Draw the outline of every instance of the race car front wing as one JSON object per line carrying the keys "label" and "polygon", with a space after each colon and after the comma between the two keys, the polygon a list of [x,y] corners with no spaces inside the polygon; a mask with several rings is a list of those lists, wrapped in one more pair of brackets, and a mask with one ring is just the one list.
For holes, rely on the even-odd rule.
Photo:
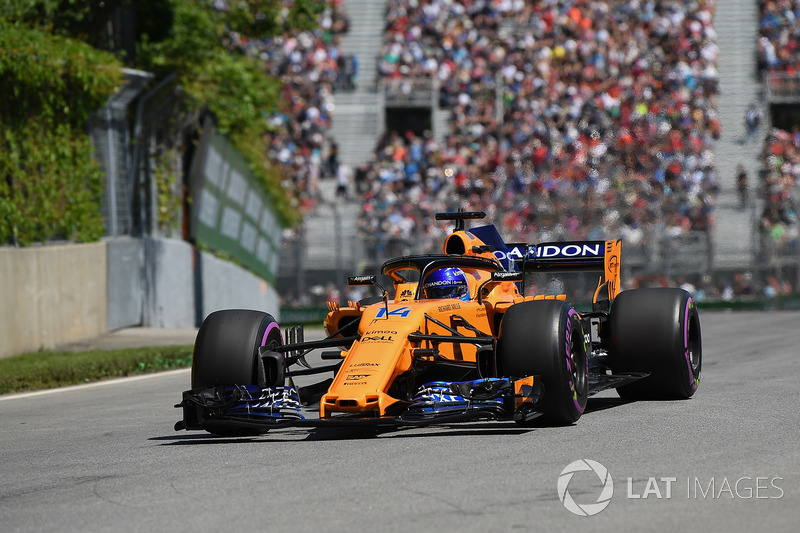
{"label": "race car front wing", "polygon": [[[420,387],[402,415],[377,417],[348,415],[323,418],[304,417],[298,391],[293,386],[261,387],[250,385],[218,386],[184,391],[182,402],[174,406],[183,410],[183,419],[175,424],[175,430],[206,430],[214,434],[215,429],[236,427],[246,431],[262,432],[272,429],[293,426],[317,427],[332,426],[409,426],[487,420],[526,422],[542,415],[541,408],[546,389],[535,375],[521,379],[491,378],[460,382],[431,382]],[[589,395],[643,378],[648,374],[631,374],[621,375],[593,375],[590,380]]]}
{"label": "race car front wing", "polygon": [[541,415],[539,409],[544,393],[544,386],[533,376],[522,379],[490,378],[461,382],[434,382],[423,385],[403,413],[397,416],[370,417],[358,416],[341,416],[322,418],[307,418],[302,413],[302,407],[297,390],[291,386],[269,387],[263,388],[251,385],[217,386],[184,391],[182,402],[174,407],[183,409],[183,419],[175,425],[175,430],[207,430],[213,433],[215,428],[236,426],[244,430],[263,430],[291,426],[368,425],[423,425],[436,423],[477,420],[481,419],[527,421]]}

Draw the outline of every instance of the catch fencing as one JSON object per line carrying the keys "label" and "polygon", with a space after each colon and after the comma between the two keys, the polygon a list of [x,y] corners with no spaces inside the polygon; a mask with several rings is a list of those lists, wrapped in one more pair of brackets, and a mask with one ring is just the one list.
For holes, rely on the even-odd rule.
{"label": "catch fencing", "polygon": [[152,86],[153,74],[124,68],[126,83],[109,100],[106,105],[91,116],[89,122],[89,134],[95,148],[95,154],[105,173],[106,179],[102,202],[102,213],[107,237],[157,235],[158,190],[155,176],[157,156],[182,142],[181,129],[168,117],[175,117],[174,110],[179,107],[179,94],[172,75]]}
{"label": "catch fencing", "polygon": [[[711,299],[769,297],[797,293],[800,287],[800,246],[796,237],[776,242],[770,235],[746,229],[742,237],[750,240],[750,252],[734,262],[717,261],[712,235],[707,232],[693,231],[675,235],[654,231],[647,232],[637,243],[623,241],[622,278],[627,287],[643,284],[694,287],[699,297]],[[360,233],[346,242],[342,234],[331,234],[335,246],[349,253],[336,259],[329,257],[326,265],[324,258],[309,256],[314,252],[307,247],[306,229],[302,228],[283,238],[278,287],[286,306],[322,304],[329,294],[319,288],[333,284],[341,295],[347,295],[346,276],[358,274],[378,274],[383,261],[399,255],[441,252],[442,239],[421,236],[401,237]],[[298,298],[298,290],[306,292]]]}

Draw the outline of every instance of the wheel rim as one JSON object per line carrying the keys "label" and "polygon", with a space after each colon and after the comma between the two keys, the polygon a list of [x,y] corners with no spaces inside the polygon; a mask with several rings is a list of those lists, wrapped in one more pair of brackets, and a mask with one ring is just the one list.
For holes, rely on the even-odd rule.
{"label": "wheel rim", "polygon": [[693,377],[697,377],[699,375],[701,364],[701,351],[696,320],[690,320],[688,326],[689,329],[688,334],[688,345],[687,347],[689,360]]}
{"label": "wheel rim", "polygon": [[581,399],[586,395],[587,386],[586,388],[586,365],[581,363],[576,359],[583,351],[581,348],[582,338],[578,330],[571,335],[569,355],[571,371],[571,378],[574,384],[576,392]]}

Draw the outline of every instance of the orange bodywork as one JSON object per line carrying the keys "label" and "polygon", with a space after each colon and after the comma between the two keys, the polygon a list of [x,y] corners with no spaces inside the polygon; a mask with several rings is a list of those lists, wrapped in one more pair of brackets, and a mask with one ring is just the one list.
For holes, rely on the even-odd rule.
{"label": "orange bodywork", "polygon": [[[454,299],[424,299],[417,282],[401,276],[402,265],[384,268],[384,272],[393,282],[387,301],[363,306],[354,302],[344,306],[333,305],[325,320],[325,327],[329,335],[338,331],[349,322],[358,320],[358,338],[342,354],[343,362],[332,383],[320,401],[320,417],[324,418],[346,413],[360,413],[366,416],[384,416],[402,408],[408,402],[402,385],[418,363],[435,360],[477,364],[478,345],[467,342],[437,342],[430,340],[409,340],[409,334],[440,335],[452,338],[455,332],[466,337],[496,336],[503,313],[512,305],[528,300],[547,298],[565,299],[565,295],[539,295],[535,297],[523,297],[514,281],[492,281],[492,269],[503,271],[503,267],[490,249],[468,231],[454,231],[447,239],[444,246],[445,256],[479,258],[490,264],[490,268],[462,268],[468,279],[470,294],[469,301]],[[604,289],[613,300],[619,290],[619,261],[620,241],[606,241],[605,264],[595,297]],[[610,257],[616,257],[615,262],[609,262]]]}
{"label": "orange bodywork", "polygon": [[[362,412],[373,411],[382,416],[398,400],[387,393],[394,381],[412,368],[413,358],[417,349],[430,349],[432,343],[424,341],[415,344],[408,340],[409,334],[420,331],[426,334],[452,335],[447,330],[425,318],[425,314],[452,327],[451,318],[457,314],[482,331],[494,331],[490,324],[493,318],[491,303],[464,302],[459,300],[414,300],[371,305],[364,309],[358,331],[360,339],[354,342],[348,350],[343,352],[345,359],[331,386],[320,402],[320,416],[325,417],[334,412]],[[443,343],[437,347],[441,356],[451,360],[476,362],[476,346],[469,344],[455,344]],[[456,325],[454,329],[466,336],[475,336],[474,332]],[[350,309],[330,312],[329,319],[336,320],[336,314],[342,312],[347,313]]]}

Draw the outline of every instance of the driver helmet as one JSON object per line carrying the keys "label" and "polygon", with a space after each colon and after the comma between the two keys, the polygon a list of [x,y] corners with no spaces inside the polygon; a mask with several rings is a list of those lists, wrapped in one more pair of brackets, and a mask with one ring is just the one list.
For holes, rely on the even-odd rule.
{"label": "driver helmet", "polygon": [[469,289],[466,275],[461,269],[453,267],[449,267],[434,271],[427,276],[423,285],[424,294],[427,299],[444,299],[457,298],[465,301],[469,301]]}

